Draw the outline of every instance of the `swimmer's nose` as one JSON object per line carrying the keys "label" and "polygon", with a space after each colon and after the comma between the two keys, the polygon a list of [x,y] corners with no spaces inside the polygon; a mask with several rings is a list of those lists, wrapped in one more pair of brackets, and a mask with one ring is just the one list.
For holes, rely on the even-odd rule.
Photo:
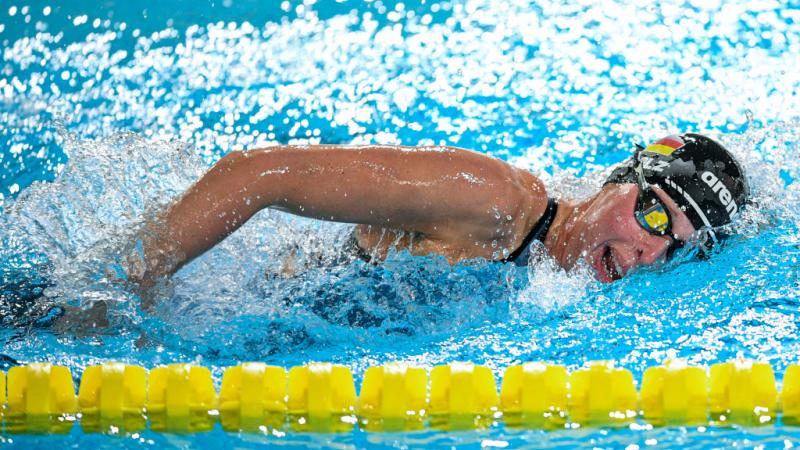
{"label": "swimmer's nose", "polygon": [[667,250],[669,246],[669,239],[671,238],[648,235],[646,239],[642,243],[642,247],[640,251],[640,265],[650,265],[665,258]]}

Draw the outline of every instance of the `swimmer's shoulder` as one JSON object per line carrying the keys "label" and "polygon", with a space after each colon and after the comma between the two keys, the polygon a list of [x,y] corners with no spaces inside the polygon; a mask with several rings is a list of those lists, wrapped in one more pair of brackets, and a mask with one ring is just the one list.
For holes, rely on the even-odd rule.
{"label": "swimmer's shoulder", "polygon": [[[357,224],[352,238],[354,246],[361,253],[368,253],[373,261],[382,260],[388,253],[389,248],[408,249],[415,255],[437,254],[445,257],[452,263],[479,257],[487,259],[503,259],[506,255],[499,249],[506,248],[510,254],[521,245],[527,235],[544,214],[547,208],[548,198],[544,183],[537,177],[526,170],[501,162],[503,167],[497,167],[503,174],[503,183],[496,192],[497,203],[489,207],[498,213],[499,221],[484,229],[483,233],[455,233],[443,236],[431,236],[424,233],[409,233],[399,237],[396,230]],[[409,238],[415,235],[413,247]]]}
{"label": "swimmer's shoulder", "polygon": [[511,166],[512,176],[514,180],[513,188],[518,198],[518,205],[514,212],[513,219],[512,233],[508,241],[508,247],[516,249],[521,243],[525,237],[544,214],[547,208],[549,196],[544,182],[538,177],[529,171],[519,167]]}

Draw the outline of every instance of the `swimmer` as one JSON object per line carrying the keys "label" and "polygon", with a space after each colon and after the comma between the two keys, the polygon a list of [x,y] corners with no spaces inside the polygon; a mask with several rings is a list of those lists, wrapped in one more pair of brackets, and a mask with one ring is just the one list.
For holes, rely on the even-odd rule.
{"label": "swimmer", "polygon": [[728,224],[747,203],[749,192],[743,168],[722,145],[701,134],[667,136],[643,148],[639,146],[633,156],[616,168],[597,193],[581,201],[553,198],[539,177],[505,162],[473,151],[448,147],[356,146],[325,145],[283,146],[228,153],[142,233],[143,257],[130,259],[129,278],[143,288],[149,288],[224,239],[260,210],[271,208],[310,218],[355,224],[353,242],[360,254],[379,260],[385,258],[391,244],[417,255],[441,255],[451,263],[477,258],[520,265],[527,265],[532,241],[539,241],[561,267],[571,271],[581,260],[590,266],[599,282],[614,282],[638,268],[669,259],[675,250],[691,243],[706,251],[724,238],[718,227]]}

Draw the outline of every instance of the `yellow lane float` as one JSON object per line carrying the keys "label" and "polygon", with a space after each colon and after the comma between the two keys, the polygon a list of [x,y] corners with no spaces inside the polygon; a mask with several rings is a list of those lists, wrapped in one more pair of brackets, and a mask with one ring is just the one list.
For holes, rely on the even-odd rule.
{"label": "yellow lane float", "polygon": [[427,403],[427,395],[428,379],[427,372],[423,369],[396,363],[392,363],[377,367],[370,367],[365,372],[358,401],[358,411],[361,427],[368,431],[406,431],[423,429]]}
{"label": "yellow lane float", "polygon": [[286,404],[287,386],[287,372],[283,367],[270,366],[263,363],[251,362],[226,369],[223,376],[219,397],[220,421],[224,431],[256,431],[267,432],[272,429],[278,429],[283,426],[287,408]]}
{"label": "yellow lane float", "polygon": [[555,365],[548,365],[541,363],[526,363],[507,368],[504,374],[500,397],[500,403],[504,421],[509,426],[542,429],[556,429],[565,427],[568,410],[568,377],[566,367]]}
{"label": "yellow lane float", "polygon": [[186,364],[171,364],[165,367],[160,367],[150,370],[147,406],[147,412],[152,430],[180,433],[208,431],[213,427],[217,403],[217,398],[210,372],[207,368]]}
{"label": "yellow lane float", "polygon": [[632,374],[628,370],[615,368],[612,363],[603,361],[589,363],[587,368],[573,372],[569,377],[570,389],[570,417],[573,423],[583,426],[598,426],[627,425],[635,420],[637,413],[637,395]]}
{"label": "yellow lane float", "polygon": [[356,421],[355,412],[356,394],[353,378],[349,369],[343,366],[326,363],[313,363],[305,366],[292,368],[289,372],[288,385],[288,411],[291,428],[295,431],[337,432],[351,431]]}
{"label": "yellow lane float", "polygon": [[708,405],[709,385],[708,376],[705,369],[698,367],[690,367],[681,361],[668,361],[664,366],[648,368],[643,375],[640,393],[640,403],[644,420],[651,424],[659,426],[670,425],[702,425],[708,421]]}
{"label": "yellow lane float", "polygon": [[717,425],[733,424],[744,425],[764,425],[774,423],[776,418],[777,400],[777,391],[774,374],[769,364],[754,362],[746,360],[738,360],[731,362],[722,363],[712,365],[710,371],[710,391],[709,395],[711,422]]}
{"label": "yellow lane float", "polygon": [[82,376],[78,398],[81,414],[81,427],[88,432],[131,432],[140,431],[145,428],[145,405],[147,393],[147,373],[143,367],[111,362],[100,365],[90,366],[85,369]]}
{"label": "yellow lane float", "polygon": [[68,368],[47,363],[34,363],[24,366],[14,367],[9,370],[7,378],[7,409],[4,417],[6,430],[13,433],[67,433],[72,428],[78,408],[71,374]]}
{"label": "yellow lane float", "polygon": [[431,417],[431,427],[436,429],[455,430],[478,428],[485,428],[491,425],[494,420],[499,404],[497,390],[494,375],[488,367],[462,362],[456,362],[448,365],[436,366],[431,372],[430,397],[429,410]]}

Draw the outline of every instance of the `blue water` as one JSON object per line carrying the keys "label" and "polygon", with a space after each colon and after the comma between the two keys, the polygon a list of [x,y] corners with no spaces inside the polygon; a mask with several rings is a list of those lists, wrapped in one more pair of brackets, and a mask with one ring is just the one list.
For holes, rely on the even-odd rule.
{"label": "blue water", "polygon": [[[500,370],[511,364],[532,360],[558,363],[574,369],[593,359],[613,359],[640,378],[645,368],[679,356],[702,366],[741,356],[770,362],[778,375],[800,355],[798,233],[800,122],[800,6],[797,2],[673,1],[636,5],[623,1],[566,5],[561,2],[427,1],[419,5],[392,1],[254,1],[64,2],[60,4],[12,0],[0,6],[0,275],[1,353],[21,362],[49,360],[69,366],[77,379],[85,366],[112,359],[147,366],[186,360],[210,367],[218,383],[225,367],[248,359],[289,366],[315,360],[338,362],[352,368],[358,382],[367,366],[400,360],[426,367],[466,359]],[[283,143],[448,144],[488,153],[539,174],[555,194],[579,199],[596,189],[610,166],[629,155],[633,144],[678,131],[702,131],[719,138],[746,163],[757,204],[735,226],[738,235],[709,262],[687,260],[636,273],[614,285],[598,285],[584,270],[566,274],[544,261],[529,270],[474,260],[451,268],[444,260],[394,253],[384,265],[372,266],[341,252],[350,226],[313,222],[266,210],[216,248],[186,267],[157,293],[161,306],[151,315],[140,310],[138,297],[114,279],[142,222],[172,200],[227,151]],[[533,445],[621,447],[658,445],[676,447],[780,446],[800,440],[797,429],[652,429],[636,426],[625,430],[575,430],[552,433],[509,431],[499,427],[479,432],[451,433],[254,436],[222,433],[176,436],[148,433],[125,437],[82,434],[77,426],[68,437],[14,436],[11,443],[41,446],[254,446],[259,444],[412,447]],[[90,306],[101,299],[109,305],[109,325],[98,330],[51,330],[18,317],[38,317],[52,305]]]}

